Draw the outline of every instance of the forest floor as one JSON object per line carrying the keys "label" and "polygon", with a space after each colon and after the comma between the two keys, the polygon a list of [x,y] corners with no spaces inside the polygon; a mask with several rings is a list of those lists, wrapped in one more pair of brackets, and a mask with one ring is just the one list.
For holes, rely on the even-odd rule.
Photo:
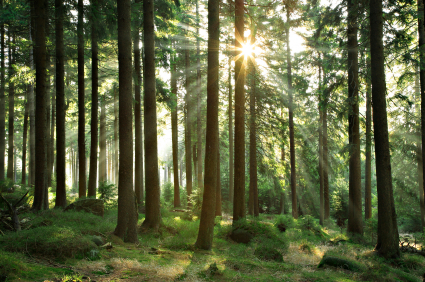
{"label": "forest floor", "polygon": [[[59,210],[49,210],[36,214],[28,213],[20,215],[24,230],[17,233],[3,230],[4,235],[0,235],[0,281],[261,281],[422,281],[425,270],[425,257],[417,254],[403,253],[401,258],[396,260],[386,260],[373,253],[373,235],[365,230],[366,237],[349,238],[342,230],[329,221],[327,229],[320,227],[315,219],[309,216],[294,220],[290,216],[262,215],[257,219],[248,218],[244,226],[254,236],[249,244],[235,243],[230,237],[232,226],[229,216],[218,217],[216,221],[213,248],[209,251],[198,250],[194,248],[200,220],[195,216],[182,212],[162,211],[163,227],[156,233],[140,233],[138,245],[126,243],[112,234],[116,224],[117,210],[113,209],[106,212],[103,218],[83,212],[63,212]],[[324,257],[336,258],[336,263],[329,263],[323,267],[318,267]],[[139,225],[144,220],[142,213],[139,217]],[[279,228],[284,226],[286,230],[282,233]]]}

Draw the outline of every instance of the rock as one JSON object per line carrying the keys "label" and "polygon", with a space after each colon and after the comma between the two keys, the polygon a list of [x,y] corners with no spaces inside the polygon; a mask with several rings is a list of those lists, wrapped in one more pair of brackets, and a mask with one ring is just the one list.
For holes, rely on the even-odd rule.
{"label": "rock", "polygon": [[242,243],[247,244],[253,239],[253,235],[248,231],[243,229],[237,228],[239,229],[234,229],[231,234],[230,237],[232,240],[238,243]]}
{"label": "rock", "polygon": [[94,242],[97,246],[101,246],[103,245],[103,241],[102,237],[94,235],[93,237],[92,235],[91,241]]}
{"label": "rock", "polygon": [[104,213],[104,204],[103,200],[99,199],[93,199],[89,198],[87,199],[82,199],[75,202],[67,206],[64,210],[64,211],[73,210],[80,211],[84,211],[103,217]]}

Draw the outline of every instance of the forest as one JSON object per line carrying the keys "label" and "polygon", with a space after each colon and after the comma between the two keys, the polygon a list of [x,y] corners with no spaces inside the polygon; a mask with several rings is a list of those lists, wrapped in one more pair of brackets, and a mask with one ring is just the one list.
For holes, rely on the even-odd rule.
{"label": "forest", "polygon": [[0,0],[0,281],[425,281],[425,165],[425,29],[424,0],[118,0]]}

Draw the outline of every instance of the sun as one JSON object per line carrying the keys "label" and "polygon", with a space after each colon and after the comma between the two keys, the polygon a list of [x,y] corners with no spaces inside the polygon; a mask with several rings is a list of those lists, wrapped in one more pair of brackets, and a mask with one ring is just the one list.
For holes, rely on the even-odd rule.
{"label": "sun", "polygon": [[253,57],[255,50],[255,44],[250,44],[250,42],[246,42],[248,43],[242,43],[242,54],[245,58],[249,57]]}

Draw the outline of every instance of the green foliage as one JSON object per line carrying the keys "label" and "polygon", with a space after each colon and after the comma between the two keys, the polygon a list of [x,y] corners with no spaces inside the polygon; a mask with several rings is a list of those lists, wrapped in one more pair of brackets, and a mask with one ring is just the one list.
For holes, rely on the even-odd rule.
{"label": "green foliage", "polygon": [[163,185],[161,196],[163,201],[167,206],[171,206],[173,205],[174,197],[174,185],[170,182],[168,182]]}
{"label": "green foliage", "polygon": [[278,215],[277,217],[276,215],[276,220],[275,225],[276,227],[281,224],[287,229],[294,228],[296,227],[296,221],[292,216],[288,215]]}
{"label": "green foliage", "polygon": [[102,181],[104,182],[99,182],[98,192],[99,194],[99,199],[103,200],[105,204],[105,209],[110,209],[116,207],[117,205],[116,199],[117,195],[117,189],[115,185],[111,183],[108,184],[107,181]]}
{"label": "green foliage", "polygon": [[171,236],[164,239],[163,245],[168,248],[172,250],[186,250],[193,249],[193,245],[194,245],[197,237],[199,226],[199,220],[193,221],[186,221],[179,218],[181,217],[176,217],[174,218],[170,218],[164,219],[164,225],[169,229],[173,230],[174,236]]}

